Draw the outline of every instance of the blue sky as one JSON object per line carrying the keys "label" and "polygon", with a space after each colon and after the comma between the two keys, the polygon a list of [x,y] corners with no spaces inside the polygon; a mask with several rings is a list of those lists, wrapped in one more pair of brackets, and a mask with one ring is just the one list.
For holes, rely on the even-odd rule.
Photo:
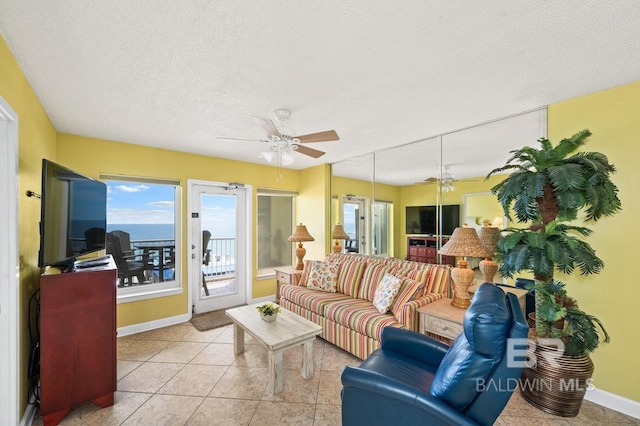
{"label": "blue sky", "polygon": [[107,215],[109,223],[120,224],[149,224],[174,223],[174,190],[173,186],[110,181],[107,184]]}
{"label": "blue sky", "polygon": [[201,220],[202,228],[208,230],[212,233],[212,237],[225,238],[235,237],[235,228],[236,216],[235,212],[236,198],[233,196],[215,195],[205,194],[201,199],[201,204],[202,216]]}
{"label": "blue sky", "polygon": [[[174,186],[143,183],[108,181],[107,186],[107,214],[108,222],[112,224],[169,224],[174,222]],[[211,231],[213,237],[235,237],[235,197],[231,196],[206,194],[201,198],[202,208],[202,227]]]}

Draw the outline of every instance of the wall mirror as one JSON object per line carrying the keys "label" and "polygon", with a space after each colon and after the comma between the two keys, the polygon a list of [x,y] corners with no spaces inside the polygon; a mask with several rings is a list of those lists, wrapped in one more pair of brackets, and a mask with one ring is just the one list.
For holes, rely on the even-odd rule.
{"label": "wall mirror", "polygon": [[[494,220],[499,214],[489,217],[499,205],[489,190],[504,177],[494,175],[488,180],[484,180],[489,171],[504,165],[510,156],[510,152],[525,145],[535,146],[537,139],[546,136],[547,120],[546,107],[515,115],[361,156],[332,165],[332,224],[348,220],[344,215],[345,205],[359,200],[349,200],[344,197],[349,194],[366,200],[359,207],[359,220],[363,221],[363,228],[358,235],[358,243],[349,243],[358,246],[358,252],[406,259],[408,251],[408,241],[412,236],[435,235],[439,248],[455,225],[462,226],[468,216],[474,216],[476,221]],[[417,220],[411,220],[411,210],[418,211],[423,208],[431,212],[435,205],[436,219],[429,217],[429,226],[423,225]],[[458,215],[458,224],[446,219],[447,215]],[[432,223],[435,219],[435,230]]]}
{"label": "wall mirror", "polygon": [[373,174],[374,154],[370,153],[332,164],[331,189],[331,225],[342,224],[345,231],[349,236],[349,240],[338,241],[347,252],[368,254],[372,253],[370,241],[372,237],[371,218],[370,212],[373,207],[374,193]]}

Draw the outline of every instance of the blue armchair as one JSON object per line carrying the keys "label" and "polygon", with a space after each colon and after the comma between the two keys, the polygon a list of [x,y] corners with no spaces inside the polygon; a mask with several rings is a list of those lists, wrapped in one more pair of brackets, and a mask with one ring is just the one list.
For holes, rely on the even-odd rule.
{"label": "blue armchair", "polygon": [[[507,365],[507,339],[512,338],[527,338],[528,327],[516,297],[512,294],[505,294],[499,287],[486,283],[479,287],[464,317],[463,331],[450,347],[432,338],[409,330],[389,327],[383,329],[381,348],[375,351],[358,367],[346,367],[342,374],[342,425],[386,425],[395,424],[418,425],[491,425],[502,411],[516,387],[522,368]],[[523,361],[526,344],[521,343],[514,346],[517,361]]]}

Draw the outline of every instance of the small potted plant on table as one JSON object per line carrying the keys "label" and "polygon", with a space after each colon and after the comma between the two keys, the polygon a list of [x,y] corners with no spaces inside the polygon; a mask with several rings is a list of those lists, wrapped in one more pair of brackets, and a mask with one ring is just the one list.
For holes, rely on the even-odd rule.
{"label": "small potted plant on table", "polygon": [[281,311],[281,309],[279,306],[272,303],[266,303],[255,308],[261,313],[261,318],[265,321],[270,322],[274,321],[277,317],[277,313]]}

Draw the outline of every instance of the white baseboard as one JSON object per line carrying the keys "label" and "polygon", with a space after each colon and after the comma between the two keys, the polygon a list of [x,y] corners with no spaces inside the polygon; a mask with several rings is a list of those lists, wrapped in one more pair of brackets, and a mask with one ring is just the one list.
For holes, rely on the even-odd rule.
{"label": "white baseboard", "polygon": [[172,325],[183,323],[191,319],[191,313],[180,315],[147,322],[143,323],[136,324],[129,326],[121,327],[117,329],[117,333],[118,337],[121,337],[138,333],[152,330]]}
{"label": "white baseboard", "polygon": [[[118,337],[121,337],[152,330],[168,326],[179,324],[190,320],[192,316],[191,312],[180,315],[132,325],[118,328],[117,333]],[[274,295],[253,299],[248,302],[249,304],[256,303],[273,302],[275,299],[275,295]]]}
{"label": "white baseboard", "polygon": [[268,296],[259,298],[252,299],[249,303],[249,304],[258,303],[275,302],[275,295],[270,295],[272,296]]}
{"label": "white baseboard", "polygon": [[616,411],[635,418],[640,419],[640,402],[634,401],[624,397],[598,389],[586,392],[585,399],[589,401],[605,407],[612,410]]}

